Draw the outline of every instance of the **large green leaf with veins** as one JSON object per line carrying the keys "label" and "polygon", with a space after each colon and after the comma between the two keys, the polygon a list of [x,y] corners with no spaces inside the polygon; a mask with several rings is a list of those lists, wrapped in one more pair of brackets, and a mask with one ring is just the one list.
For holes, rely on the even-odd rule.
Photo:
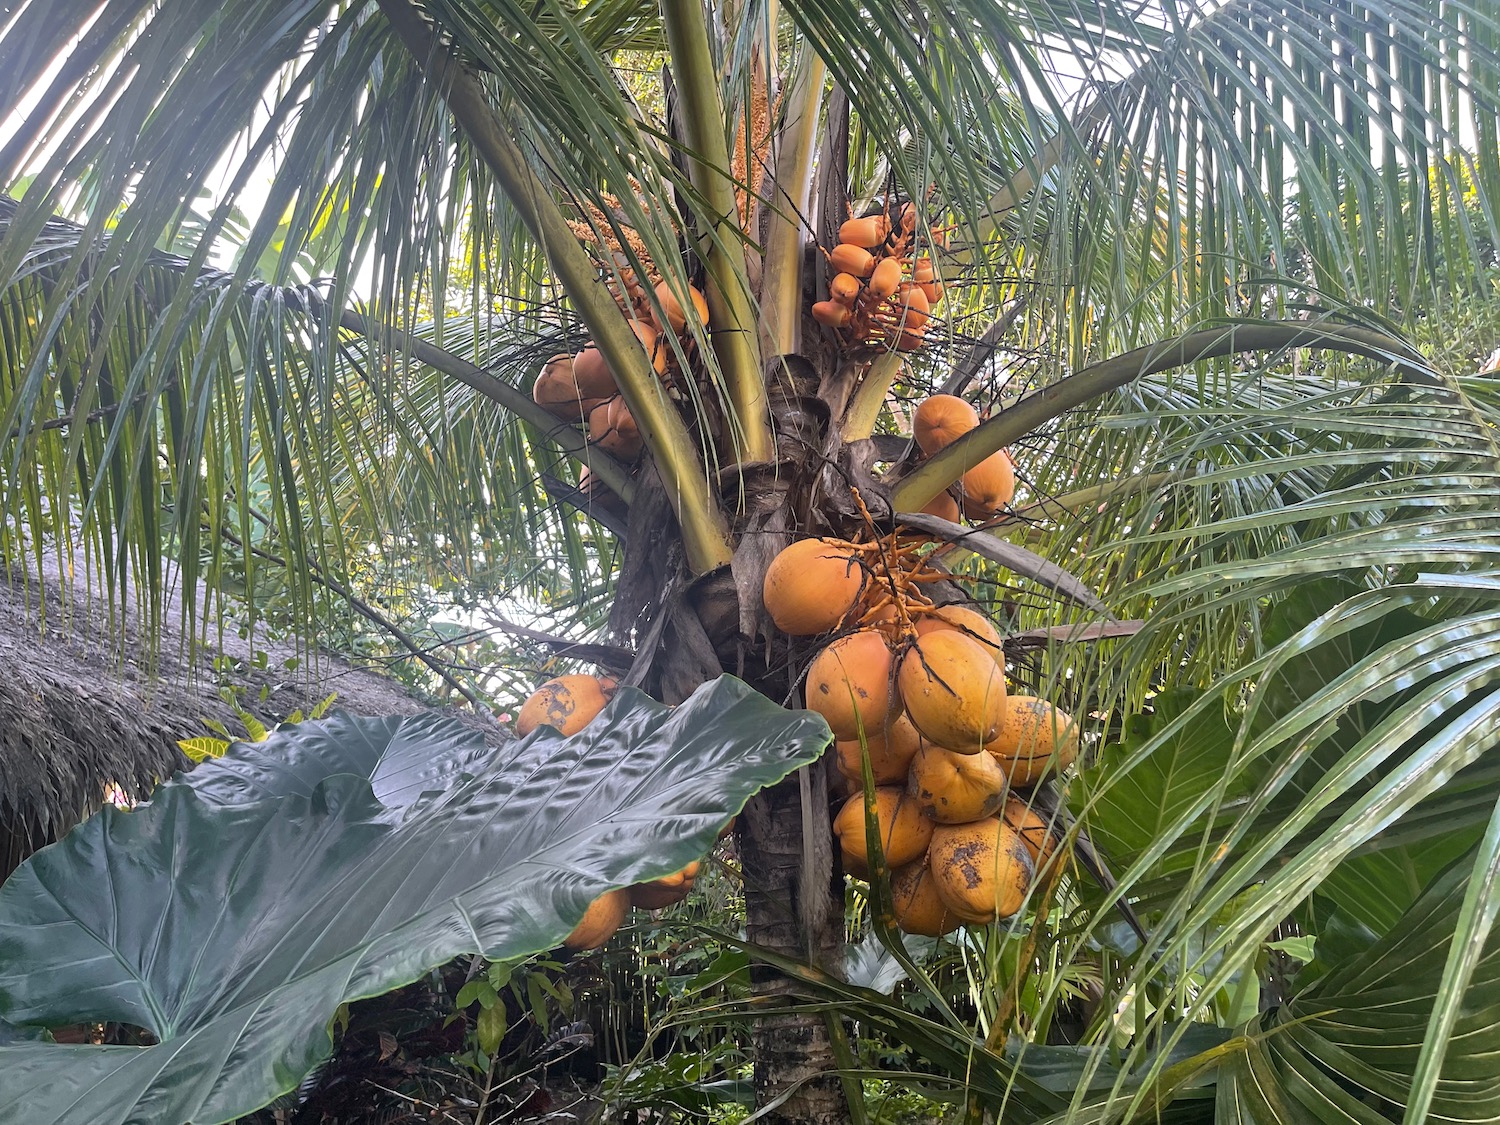
{"label": "large green leaf with veins", "polygon": [[[331,1050],[330,1022],[340,1004],[389,991],[462,954],[515,957],[557,944],[601,891],[669,873],[703,854],[750,795],[816,758],[830,738],[825,722],[810,712],[787,711],[725,676],[672,710],[626,689],[587,730],[567,740],[548,728],[492,753],[455,723],[403,728],[401,721],[340,718],[285,731],[273,747],[239,747],[221,767],[164,785],[149,803],[131,811],[106,810],[30,860],[0,890],[0,1020],[46,1027],[101,1019],[138,1025],[159,1040],[147,1048],[15,1042],[0,1046],[0,1120],[38,1125],[219,1123],[250,1112],[291,1089]],[[291,765],[278,775],[272,767],[277,755]]]}

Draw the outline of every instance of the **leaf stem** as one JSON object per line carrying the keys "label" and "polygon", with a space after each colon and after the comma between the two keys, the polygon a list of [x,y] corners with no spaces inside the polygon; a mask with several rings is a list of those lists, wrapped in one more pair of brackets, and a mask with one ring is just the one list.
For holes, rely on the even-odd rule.
{"label": "leaf stem", "polygon": [[1007,445],[1074,408],[1136,380],[1181,366],[1245,351],[1273,351],[1298,347],[1331,350],[1383,360],[1422,382],[1433,382],[1436,377],[1421,355],[1400,339],[1371,329],[1332,324],[1323,325],[1298,321],[1235,324],[1193,332],[1127,352],[1083,369],[1025,397],[931,457],[894,486],[893,503],[896,511],[916,512],[970,468]]}
{"label": "leaf stem", "polygon": [[[679,109],[689,150],[686,154],[692,181],[709,208],[712,226],[703,256],[709,279],[708,298],[714,351],[726,381],[734,416],[729,422],[737,461],[766,461],[772,457],[769,404],[765,389],[754,308],[747,289],[744,245],[725,135],[725,122],[702,0],[661,0],[661,10],[670,50],[670,66],[679,95]],[[754,159],[750,137],[746,137],[747,164]]]}
{"label": "leaf stem", "polygon": [[732,555],[722,509],[709,490],[707,476],[685,424],[666,397],[633,331],[602,283],[592,260],[573,234],[561,209],[525,160],[512,135],[515,130],[498,114],[477,78],[440,46],[428,23],[409,0],[377,0],[380,8],[429,80],[438,86],[451,111],[493,173],[530,232],[538,241],[562,288],[570,297],[615,376],[626,403],[662,473],[668,497],[679,522],[690,567],[698,574],[728,563]]}
{"label": "leaf stem", "polygon": [[901,368],[901,354],[894,349],[882,354],[870,364],[846,411],[841,430],[845,441],[864,439],[870,436],[892,385]]}
{"label": "leaf stem", "polygon": [[776,145],[774,177],[767,194],[771,197],[763,260],[761,302],[762,313],[773,352],[780,356],[799,352],[803,285],[802,268],[807,235],[803,221],[809,210],[812,181],[812,155],[826,71],[825,61],[808,47],[799,65],[794,82],[785,100]]}
{"label": "leaf stem", "polygon": [[463,383],[540,430],[570,458],[583,464],[609,488],[628,503],[633,497],[636,483],[625,467],[603,450],[590,445],[581,431],[550,414],[521,391],[481,368],[442,348],[390,326],[378,323],[353,310],[344,310],[339,317],[339,326],[364,336],[374,345],[390,348]]}

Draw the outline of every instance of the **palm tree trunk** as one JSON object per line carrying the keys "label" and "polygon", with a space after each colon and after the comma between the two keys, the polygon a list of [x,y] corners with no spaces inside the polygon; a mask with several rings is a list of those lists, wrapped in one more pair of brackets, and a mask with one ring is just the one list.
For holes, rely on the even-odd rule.
{"label": "palm tree trunk", "polygon": [[[833,870],[825,772],[817,765],[754,797],[738,822],[740,854],[744,872],[748,939],[753,943],[837,973],[843,938],[842,879]],[[841,1082],[837,1075],[828,1026],[822,1013],[799,1009],[788,979],[771,970],[751,965],[751,984],[758,1003],[780,1009],[760,1016],[753,1033],[757,1103],[762,1109],[775,1105],[762,1119],[774,1125],[842,1125],[849,1120]]]}

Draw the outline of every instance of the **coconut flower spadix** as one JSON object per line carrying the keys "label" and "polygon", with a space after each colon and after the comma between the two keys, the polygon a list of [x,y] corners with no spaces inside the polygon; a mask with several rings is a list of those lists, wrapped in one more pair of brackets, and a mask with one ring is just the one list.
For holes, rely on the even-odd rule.
{"label": "coconut flower spadix", "polygon": [[999,732],[1005,713],[1006,692],[1001,665],[980,643],[955,630],[937,630],[917,638],[902,657],[898,676],[901,698],[912,721],[922,735],[939,746],[960,753],[979,753]]}
{"label": "coconut flower spadix", "polygon": [[[878,787],[875,791],[875,816],[879,829],[879,838],[884,859],[888,866],[895,867],[915,860],[926,851],[933,832],[933,823],[922,815],[914,802],[897,787]],[[844,855],[857,865],[868,870],[869,858],[867,847],[864,798],[862,794],[857,794],[844,803],[832,824]]]}
{"label": "coconut flower spadix", "polygon": [[900,702],[894,688],[893,656],[883,635],[874,629],[864,629],[838,639],[818,654],[809,668],[804,691],[807,707],[823,715],[838,740],[858,740],[862,734],[879,736],[899,713]]}
{"label": "coconut flower spadix", "polygon": [[763,584],[763,601],[777,629],[792,636],[810,636],[833,630],[846,618],[864,593],[867,579],[866,571],[847,543],[839,540],[811,538],[796,541],[778,553],[769,566]]}

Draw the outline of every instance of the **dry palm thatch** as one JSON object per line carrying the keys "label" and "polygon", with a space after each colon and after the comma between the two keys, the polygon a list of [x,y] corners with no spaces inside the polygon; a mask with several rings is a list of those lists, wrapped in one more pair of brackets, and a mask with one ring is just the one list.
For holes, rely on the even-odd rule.
{"label": "dry palm thatch", "polygon": [[[13,570],[10,583],[0,582],[0,875],[7,873],[30,852],[56,838],[99,805],[111,788],[132,799],[147,795],[157,780],[189,764],[176,740],[212,734],[205,720],[216,720],[235,733],[244,729],[234,707],[220,690],[227,686],[237,706],[268,726],[299,710],[305,713],[332,693],[335,706],[360,714],[414,714],[428,708],[393,681],[326,656],[260,640],[253,646],[232,628],[206,646],[184,636],[173,623],[177,615],[169,605],[152,658],[132,609],[116,606],[113,624],[106,601],[77,581],[68,583],[49,565],[41,581]],[[481,726],[489,739],[504,737],[496,724],[462,713],[461,720]]]}

